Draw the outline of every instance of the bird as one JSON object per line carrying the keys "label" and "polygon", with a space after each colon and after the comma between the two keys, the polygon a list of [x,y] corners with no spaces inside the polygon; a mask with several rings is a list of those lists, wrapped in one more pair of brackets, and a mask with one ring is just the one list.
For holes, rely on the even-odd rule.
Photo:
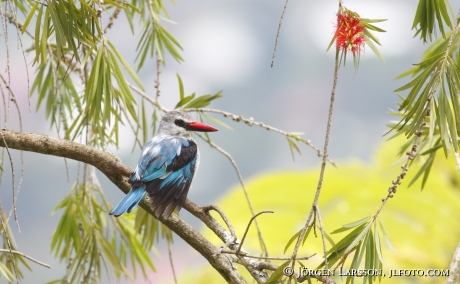
{"label": "bird", "polygon": [[154,216],[158,219],[161,215],[167,220],[175,209],[180,210],[186,199],[194,175],[198,168],[200,159],[197,144],[190,134],[194,131],[203,132],[210,132],[217,131],[217,129],[201,122],[194,120],[190,114],[183,111],[174,110],[166,113],[160,121],[158,133],[143,148],[137,166],[128,181],[131,185],[131,189],[127,194],[108,214],[117,217],[125,213],[129,213],[136,208],[145,195],[148,194],[150,207],[153,209]]}

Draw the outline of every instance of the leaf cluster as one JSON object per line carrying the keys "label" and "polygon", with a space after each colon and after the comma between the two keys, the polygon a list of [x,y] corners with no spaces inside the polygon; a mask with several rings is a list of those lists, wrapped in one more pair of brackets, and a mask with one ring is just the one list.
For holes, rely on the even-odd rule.
{"label": "leaf cluster", "polygon": [[177,109],[179,108],[184,109],[199,108],[203,108],[209,105],[212,101],[221,97],[222,97],[221,93],[223,92],[221,91],[220,91],[215,94],[207,94],[200,96],[196,97],[196,93],[192,93],[191,95],[185,96],[183,83],[181,77],[177,75],[179,87],[179,101],[174,108]]}
{"label": "leaf cluster", "polygon": [[[142,68],[148,57],[156,57],[163,63],[165,51],[175,59],[181,61],[180,46],[176,39],[167,31],[163,24],[166,19],[162,14],[168,17],[163,1],[134,1],[129,3],[116,1],[104,1],[102,7],[99,1],[78,1],[54,0],[45,2],[34,2],[30,9],[23,9],[27,19],[22,26],[23,33],[33,28],[33,45],[27,51],[35,54],[34,61],[37,71],[37,75],[32,85],[31,94],[39,93],[38,108],[45,105],[46,114],[54,127],[65,132],[65,138],[74,140],[79,137],[85,137],[89,129],[91,132],[92,144],[104,148],[110,145],[118,146],[118,140],[120,125],[130,122],[135,133],[139,133],[142,126],[138,119],[145,106],[135,107],[138,103],[132,92],[133,85],[128,83],[130,78],[142,92],[144,88],[136,73],[114,45],[105,36],[105,30],[102,24],[101,13],[113,11],[114,16],[121,10],[125,12],[133,32],[137,26],[134,22],[137,18],[143,27],[137,50],[138,69]],[[76,84],[79,77],[81,84]],[[109,22],[110,27],[114,24]]]}
{"label": "leaf cluster", "polygon": [[[82,140],[90,145],[104,149],[110,146],[118,146],[121,126],[129,124],[140,147],[151,135],[150,129],[155,130],[159,110],[163,110],[158,101],[153,101],[144,93],[144,87],[135,70],[106,35],[107,30],[111,29],[119,12],[124,12],[133,33],[140,33],[136,51],[137,70],[141,69],[150,60],[165,63],[167,55],[179,62],[183,60],[180,53],[182,47],[164,25],[170,18],[162,0],[146,1],[135,0],[128,2],[112,0],[105,1],[79,0],[50,0],[43,2],[37,1],[18,6],[26,20],[21,26],[22,33],[32,36],[32,45],[25,52],[33,54],[36,75],[31,87],[30,95],[38,95],[37,110],[43,108],[51,126],[64,133],[64,139]],[[76,182],[68,195],[55,209],[62,210],[63,214],[52,240],[52,250],[61,261],[69,263],[66,275],[54,282],[87,283],[100,281],[104,267],[118,278],[123,275],[133,279],[128,270],[140,268],[145,277],[148,269],[154,270],[154,266],[148,255],[155,241],[162,237],[172,243],[172,232],[142,210],[138,210],[135,218],[131,215],[108,219],[107,213],[111,208],[98,184],[86,176],[84,182]],[[181,91],[177,108],[200,108],[208,105],[214,100],[221,97],[221,93],[198,96],[194,94],[185,97],[181,80],[178,76]],[[102,17],[105,13],[110,14],[109,22],[104,28]],[[151,107],[154,109],[151,121],[148,114]],[[137,99],[133,90],[140,95]]]}
{"label": "leaf cluster", "polygon": [[[381,234],[389,247],[393,248],[381,223],[374,217],[367,217],[352,223],[344,225],[331,233],[334,234],[345,232],[351,230],[348,234],[330,248],[326,257],[328,264],[330,267],[335,265],[343,269],[345,262],[350,255],[354,254],[350,265],[348,269],[356,271],[362,267],[366,270],[382,270],[383,262],[381,247],[381,238]],[[383,276],[382,274],[377,276],[373,275],[363,275],[363,283],[372,283],[378,280],[380,282]],[[353,275],[348,275],[346,279],[346,283],[353,283],[357,278]],[[325,266],[324,260],[318,267],[318,269]]]}
{"label": "leaf cluster", "polygon": [[96,187],[92,184],[81,184],[75,183],[72,189],[62,202],[56,207],[55,212],[62,209],[63,213],[52,239],[51,247],[55,254],[60,260],[68,263],[66,276],[50,283],[58,283],[64,282],[75,283],[85,283],[98,282],[104,269],[110,269],[114,275],[118,277],[122,275],[135,279],[128,270],[128,265],[132,266],[136,275],[136,268],[140,267],[144,276],[147,276],[147,269],[156,270],[147,252],[142,245],[142,237],[134,227],[134,219],[129,216],[117,219],[109,218],[106,212],[109,210],[110,205],[104,196],[100,188]]}
{"label": "leaf cluster", "polygon": [[444,38],[445,38],[445,31],[446,27],[453,29],[452,19],[454,18],[453,13],[448,0],[436,0],[430,1],[420,0],[414,18],[412,29],[416,29],[415,38],[418,34],[424,42],[432,41],[433,34],[436,32],[436,25]]}
{"label": "leaf cluster", "polygon": [[[383,262],[381,247],[381,234],[391,250],[392,248],[390,241],[381,223],[375,218],[370,216],[352,223],[344,225],[330,234],[337,234],[352,230],[352,231],[335,243],[329,234],[325,234],[326,238],[331,245],[325,257],[327,259],[328,269],[337,270],[337,268],[343,270],[346,260],[350,255],[354,255],[351,263],[347,269],[356,271],[362,268],[369,270],[382,270]],[[300,230],[292,236],[285,246],[284,253],[286,253],[290,247],[298,238],[302,230]],[[283,276],[283,263],[272,275],[273,281],[279,281]],[[373,283],[376,279],[381,280],[382,275],[376,276],[365,275],[363,278],[364,283]],[[302,242],[303,247],[307,239],[315,225],[311,224],[307,229]],[[355,275],[349,274],[346,279],[346,283],[353,283],[356,279]],[[317,266],[316,270],[325,269],[325,260]],[[310,284],[314,277],[307,276],[307,279]],[[302,267],[308,267],[303,264],[299,262]]]}
{"label": "leaf cluster", "polygon": [[[418,147],[418,152],[423,153],[415,159],[424,163],[411,183],[423,175],[423,186],[427,179],[437,151],[442,148],[446,157],[453,151],[457,153],[459,149],[460,125],[460,103],[458,97],[460,93],[460,29],[457,25],[452,31],[442,33],[447,36],[437,40],[425,51],[422,61],[409,70],[401,74],[398,78],[409,76],[413,77],[409,82],[395,90],[395,92],[408,92],[406,97],[400,96],[399,110],[391,113],[402,118],[399,122],[390,124],[391,129],[399,131],[394,136],[404,134],[408,137],[418,136],[421,138]],[[401,155],[410,147],[409,141],[401,149]]]}

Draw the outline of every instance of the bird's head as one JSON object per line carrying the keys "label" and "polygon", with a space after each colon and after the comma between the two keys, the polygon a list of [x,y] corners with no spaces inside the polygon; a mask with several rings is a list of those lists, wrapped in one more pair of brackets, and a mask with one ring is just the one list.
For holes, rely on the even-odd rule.
{"label": "bird's head", "polygon": [[217,129],[198,121],[194,120],[189,113],[184,112],[175,110],[166,113],[163,117],[160,123],[159,130],[159,134],[171,135],[184,136],[189,137],[191,131],[208,132],[217,131]]}

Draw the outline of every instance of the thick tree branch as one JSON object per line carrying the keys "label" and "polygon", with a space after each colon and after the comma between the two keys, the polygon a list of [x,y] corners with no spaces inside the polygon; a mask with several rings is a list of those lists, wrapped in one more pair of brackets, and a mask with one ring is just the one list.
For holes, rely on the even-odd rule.
{"label": "thick tree branch", "polygon": [[132,171],[130,168],[124,165],[112,154],[98,150],[89,146],[70,141],[37,134],[20,132],[4,129],[0,129],[0,147],[7,147],[11,149],[21,150],[55,156],[67,158],[83,162],[94,166],[107,176],[111,181],[125,193],[129,191],[128,177]]}
{"label": "thick tree branch", "polygon": [[[132,171],[132,169],[121,163],[119,159],[112,154],[94,148],[89,146],[70,141],[37,134],[20,132],[4,129],[0,129],[0,147],[6,147],[13,149],[27,151],[72,159],[88,164],[92,165],[98,169],[104,174],[119,188],[126,194],[130,189],[128,178]],[[232,283],[246,283],[242,276],[234,267],[232,262],[236,262],[246,267],[257,282],[262,283],[268,279],[268,274],[262,270],[266,268],[263,263],[247,257],[238,257],[221,253],[221,249],[212,244],[197,231],[181,219],[176,214],[172,214],[168,219],[160,218],[161,222],[174,232],[207,259],[210,264],[218,271],[227,282]],[[209,214],[209,209],[200,207],[187,199],[183,207],[192,214],[198,218],[218,236],[224,243],[229,244],[229,248],[235,250],[238,246],[238,240]],[[146,203],[142,202],[141,207],[153,216],[153,211]]]}
{"label": "thick tree branch", "polygon": [[449,284],[460,283],[460,243],[459,243],[455,251],[450,264],[449,271],[450,273],[445,282],[447,284]]}

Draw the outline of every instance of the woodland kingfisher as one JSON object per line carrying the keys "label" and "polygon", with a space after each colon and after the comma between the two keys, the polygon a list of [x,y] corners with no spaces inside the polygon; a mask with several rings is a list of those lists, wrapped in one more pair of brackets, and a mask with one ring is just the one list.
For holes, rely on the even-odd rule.
{"label": "woodland kingfisher", "polygon": [[143,147],[137,166],[128,181],[131,185],[131,189],[127,195],[108,213],[117,217],[124,213],[129,212],[136,208],[147,193],[150,200],[149,204],[154,211],[154,214],[157,219],[161,214],[166,220],[170,216],[175,209],[180,210],[185,201],[193,178],[199,164],[199,153],[196,142],[191,136],[192,131],[206,132],[217,131],[215,128],[195,120],[186,112],[174,110],[166,113],[161,119],[159,127],[158,134]]}

